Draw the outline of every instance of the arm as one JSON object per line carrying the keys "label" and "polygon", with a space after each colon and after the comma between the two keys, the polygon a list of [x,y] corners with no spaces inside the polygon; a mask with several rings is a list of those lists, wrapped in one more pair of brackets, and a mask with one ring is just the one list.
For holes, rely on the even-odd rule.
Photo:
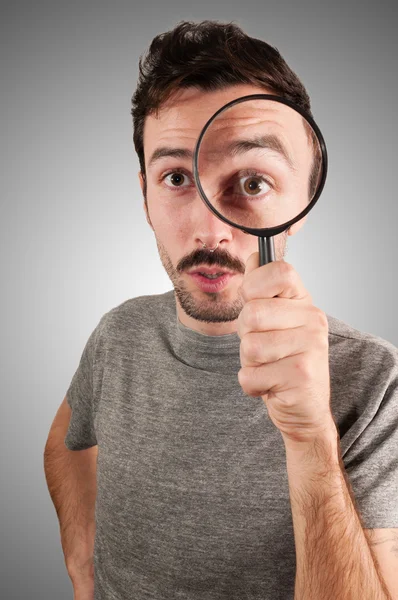
{"label": "arm", "polygon": [[285,441],[288,477],[295,538],[297,564],[295,588],[295,600],[330,600],[338,598],[342,600],[392,600],[371,550],[361,524],[360,517],[355,507],[355,500],[340,457],[338,435],[332,431],[329,436],[317,440],[311,444],[293,444]]}
{"label": "arm", "polygon": [[50,429],[44,452],[44,468],[49,492],[55,507],[60,526],[61,543],[65,559],[66,568],[71,579],[76,593],[84,587],[85,594],[78,596],[83,599],[92,597],[86,591],[91,587],[93,591],[93,558],[95,527],[96,469],[97,445],[84,450],[72,451],[66,447],[64,441],[68,427],[71,414],[71,410],[65,397],[59,408]]}

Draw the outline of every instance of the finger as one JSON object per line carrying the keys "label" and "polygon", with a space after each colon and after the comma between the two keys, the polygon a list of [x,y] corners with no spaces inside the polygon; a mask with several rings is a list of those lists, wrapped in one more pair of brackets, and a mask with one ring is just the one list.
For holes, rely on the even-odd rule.
{"label": "finger", "polygon": [[254,270],[258,268],[259,268],[259,252],[253,252],[255,253],[251,254],[247,260],[245,267],[245,276],[249,274]]}
{"label": "finger", "polygon": [[310,334],[307,328],[302,326],[292,329],[281,330],[262,332],[251,332],[246,334],[243,338],[240,345],[240,360],[242,367],[253,367],[278,361],[288,356],[292,356],[302,352],[310,350],[316,343],[316,336]]}
{"label": "finger", "polygon": [[284,261],[275,261],[257,268],[255,268],[256,261],[255,254],[258,258],[258,252],[249,257],[245,274],[240,291],[245,302],[258,298],[268,298],[279,297],[293,299],[305,299],[310,303],[312,300],[300,277],[292,265]]}
{"label": "finger", "polygon": [[294,310],[292,310],[292,303],[290,299],[280,298],[274,298],[270,299],[262,299],[252,300],[244,305],[239,315],[237,322],[237,332],[240,338],[250,332],[265,332],[275,330],[281,330],[299,327],[306,325],[312,327],[317,327],[324,329],[327,322],[325,314],[319,309],[311,304],[308,304],[304,301],[298,301],[294,305]]}
{"label": "finger", "polygon": [[[243,390],[247,395],[255,397],[259,396],[263,396],[271,392],[275,394],[291,390],[300,387],[310,381],[312,375],[310,372],[310,363],[304,360],[304,352],[299,354],[287,357],[276,362],[253,367],[242,367],[238,373],[238,380]],[[314,370],[318,365],[313,365]]]}

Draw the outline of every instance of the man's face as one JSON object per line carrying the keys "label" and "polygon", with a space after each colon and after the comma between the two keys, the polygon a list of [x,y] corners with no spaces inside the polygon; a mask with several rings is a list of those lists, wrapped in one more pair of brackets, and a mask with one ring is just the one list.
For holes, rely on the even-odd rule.
{"label": "man's face", "polygon": [[[215,92],[205,92],[191,88],[180,92],[163,105],[157,116],[151,114],[146,118],[144,130],[144,143],[146,174],[147,219],[154,232],[161,260],[173,284],[178,302],[187,315],[199,321],[218,323],[236,320],[243,306],[239,291],[248,257],[258,249],[258,238],[231,227],[216,217],[206,206],[196,190],[192,173],[192,154],[200,132],[207,121],[221,106],[234,99],[248,94],[267,93],[265,89],[249,85],[239,85]],[[208,270],[230,273],[216,290],[209,292],[204,279],[191,274]],[[281,260],[285,255],[287,232],[274,237],[276,259]],[[214,253],[207,248],[213,248],[219,243]]]}

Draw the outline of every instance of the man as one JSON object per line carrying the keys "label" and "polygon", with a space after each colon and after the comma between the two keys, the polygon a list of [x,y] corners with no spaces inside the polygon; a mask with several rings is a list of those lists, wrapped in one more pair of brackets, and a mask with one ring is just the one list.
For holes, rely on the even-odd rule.
{"label": "man", "polygon": [[105,314],[90,336],[64,400],[54,420],[45,449],[46,478],[60,523],[62,546],[77,600],[210,599],[381,600],[398,598],[397,568],[398,510],[398,349],[383,339],[356,330],[316,308],[293,267],[284,261],[287,237],[302,228],[303,220],[275,238],[276,261],[258,268],[257,239],[217,219],[197,195],[192,176],[192,152],[203,125],[216,110],[233,99],[252,93],[272,93],[291,99],[311,115],[308,93],[274,47],[246,35],[238,26],[205,21],[199,24],[184,23],[154,39],[141,65],[137,89],[133,97],[134,140],[140,163],[140,177],[147,220],[153,231],[161,259],[175,289],[164,294],[129,299]]}

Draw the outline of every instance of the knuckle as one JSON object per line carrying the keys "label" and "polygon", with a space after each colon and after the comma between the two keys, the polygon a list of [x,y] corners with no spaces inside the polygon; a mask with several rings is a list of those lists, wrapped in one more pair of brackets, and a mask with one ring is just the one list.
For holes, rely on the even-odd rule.
{"label": "knuckle", "polygon": [[312,369],[309,361],[306,355],[299,355],[295,362],[295,369],[298,376],[302,382],[309,382],[312,378]]}
{"label": "knuckle", "polygon": [[243,308],[239,314],[237,321],[237,331],[238,335],[242,340],[244,333],[244,310]]}
{"label": "knuckle", "polygon": [[258,396],[258,391],[256,388],[253,376],[254,372],[253,368],[249,367],[241,368],[238,373],[238,377],[239,383],[244,393],[250,396]]}
{"label": "knuckle", "polygon": [[252,301],[245,305],[245,324],[249,330],[254,330],[258,328],[261,322],[261,306],[257,301]]}
{"label": "knuckle", "polygon": [[284,278],[292,281],[296,279],[296,272],[293,266],[289,263],[284,261],[280,261],[280,271]]}
{"label": "knuckle", "polygon": [[279,261],[279,265],[282,270],[283,273],[287,274],[293,272],[294,272],[294,268],[290,263],[283,260],[281,261]]}
{"label": "knuckle", "polygon": [[250,387],[250,380],[247,369],[245,368],[241,368],[238,373],[238,381],[244,392],[249,393]]}
{"label": "knuckle", "polygon": [[252,363],[261,363],[261,352],[262,346],[258,337],[252,334],[248,334],[242,341],[242,346],[243,346],[242,350],[246,360]]}
{"label": "knuckle", "polygon": [[327,317],[325,313],[321,310],[315,307],[311,307],[310,310],[311,310],[310,319],[308,326],[311,333],[312,343],[312,347],[319,349],[324,349],[328,348],[329,344],[328,333],[329,330]]}
{"label": "knuckle", "polygon": [[254,306],[253,315],[253,326],[255,330],[259,331],[262,329],[263,315],[263,308],[261,304],[262,303],[256,302]]}
{"label": "knuckle", "polygon": [[317,346],[319,350],[324,351],[328,350],[329,346],[329,344],[328,335],[321,331],[317,337]]}
{"label": "knuckle", "polygon": [[314,312],[314,318],[316,321],[317,325],[323,329],[328,329],[328,322],[326,314],[320,309],[315,307]]}
{"label": "knuckle", "polygon": [[246,334],[242,339],[240,345],[240,349],[241,357],[245,362],[250,361],[251,355],[251,345],[248,339],[248,334]]}
{"label": "knuckle", "polygon": [[283,397],[281,404],[284,410],[289,411],[296,409],[297,405],[297,400],[294,395],[290,394],[285,397]]}
{"label": "knuckle", "polygon": [[289,287],[293,289],[297,286],[298,280],[298,275],[295,269],[290,263],[282,262],[281,265],[282,265],[281,272],[281,277],[285,283]]}
{"label": "knuckle", "polygon": [[246,303],[250,299],[249,294],[249,292],[247,288],[247,285],[244,281],[241,286],[238,289],[238,293],[242,300],[242,301]]}
{"label": "knuckle", "polygon": [[266,349],[263,349],[262,353],[264,358],[263,362],[270,363],[277,362],[285,356],[287,347],[286,343],[287,337],[287,332],[278,330],[276,331],[271,331],[267,332],[267,340]]}

